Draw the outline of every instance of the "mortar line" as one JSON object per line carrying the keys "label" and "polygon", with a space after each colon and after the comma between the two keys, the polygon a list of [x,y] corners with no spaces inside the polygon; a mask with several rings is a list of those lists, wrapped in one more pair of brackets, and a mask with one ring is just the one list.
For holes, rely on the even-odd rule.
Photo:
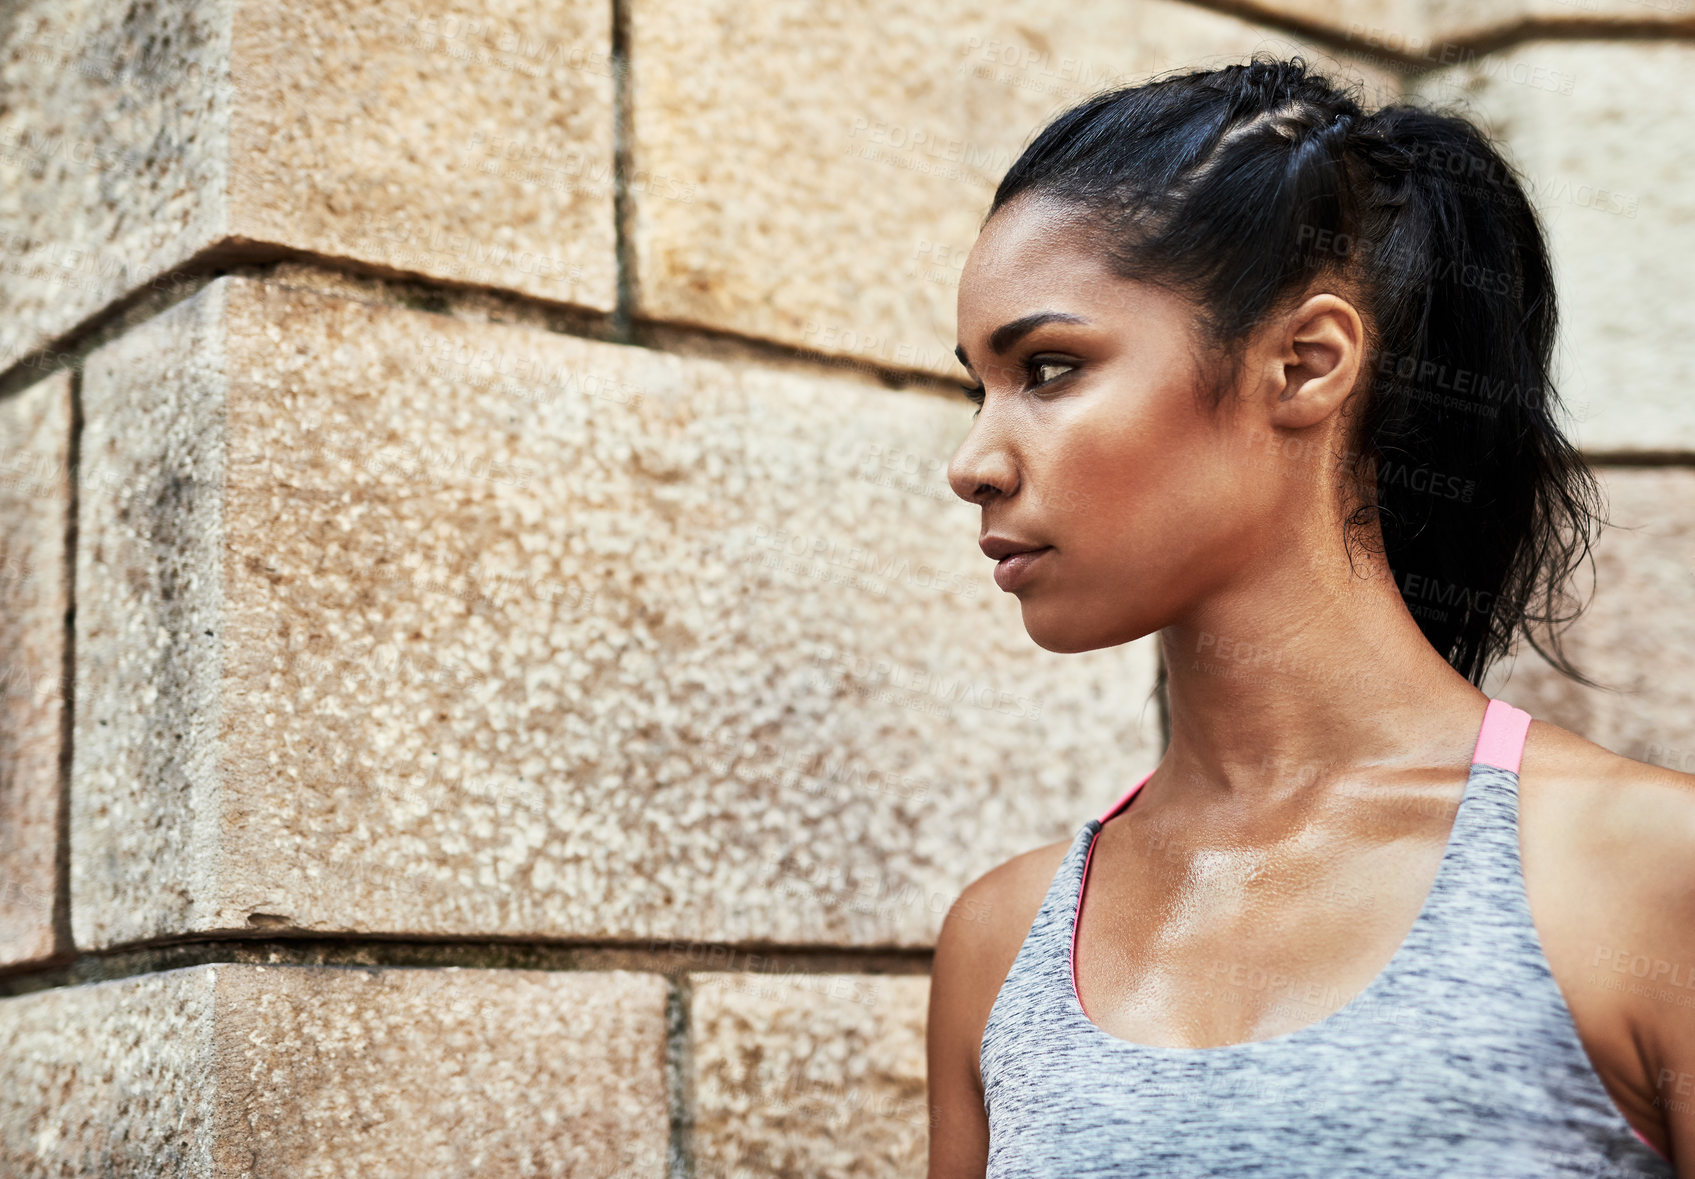
{"label": "mortar line", "polygon": [[70,874],[71,776],[75,710],[75,668],[76,566],[80,503],[79,472],[83,411],[82,407],[83,387],[80,365],[69,372],[69,418],[65,468],[67,484],[66,515],[62,546],[66,605],[59,689],[60,707],[60,748],[54,860],[54,887],[50,920],[56,959],[74,953],[71,920]]}
{"label": "mortar line", "polygon": [[[49,342],[26,353],[14,353],[0,373],[0,399],[15,394],[62,369],[79,366],[89,353],[197,293],[219,277],[243,277],[373,306],[442,316],[464,322],[494,323],[685,357],[714,355],[709,349],[730,349],[734,359],[769,365],[799,365],[823,375],[849,373],[897,389],[931,393],[956,394],[960,382],[929,371],[878,364],[856,356],[825,353],[728,329],[631,318],[628,341],[618,339],[613,315],[504,288],[464,283],[301,250],[249,243],[214,246],[172,271],[144,283]],[[373,280],[393,288],[392,292],[325,290],[279,269],[289,263],[331,279]],[[491,317],[465,305],[473,299],[513,318]],[[419,306],[433,296],[435,305]]]}
{"label": "mortar line", "polygon": [[166,311],[197,293],[218,276],[214,267],[201,259],[219,251],[215,248],[181,265],[148,279],[99,308],[65,332],[27,352],[10,354],[0,374],[0,399],[14,395],[62,370],[79,371],[85,358],[98,347]]}
{"label": "mortar line", "polygon": [[[1645,42],[1680,44],[1695,42],[1695,21],[1614,20],[1575,16],[1528,18],[1510,26],[1483,30],[1470,36],[1432,42],[1433,46],[1453,49],[1466,61],[1532,44],[1551,42]],[[1462,63],[1413,58],[1405,67],[1411,83],[1428,73]]]}
{"label": "mortar line", "polygon": [[532,938],[400,938],[375,935],[278,937],[274,932],[268,935],[203,937],[83,952],[68,960],[20,964],[0,973],[0,997],[114,980],[207,964],[365,968],[461,968],[560,972],[639,971],[675,978],[695,973],[731,973],[782,977],[844,973],[887,975],[926,974],[934,951],[929,947],[764,945],[657,937],[642,941],[603,941]]}
{"label": "mortar line", "polygon": [[[1383,25],[1368,26],[1375,33],[1393,33],[1427,47],[1453,51],[1462,61],[1538,41],[1561,40],[1620,41],[1646,40],[1679,42],[1695,40],[1695,18],[1680,22],[1643,19],[1616,19],[1575,15],[1528,17],[1451,36],[1436,28],[1428,36]],[[1353,27],[1366,27],[1363,22],[1350,22],[1342,27],[1288,13],[1252,0],[1184,0],[1187,6],[1243,20],[1289,36],[1300,38],[1328,51],[1369,60],[1382,67],[1408,75],[1403,81],[1409,81],[1421,74],[1454,65],[1461,61],[1432,61],[1427,55],[1368,45],[1353,37]]]}
{"label": "mortar line", "polygon": [[667,1008],[666,1071],[669,1124],[669,1179],[695,1179],[694,1136],[694,1096],[692,1014],[693,985],[689,977],[685,975],[667,979]]}
{"label": "mortar line", "polygon": [[1583,456],[1586,462],[1593,466],[1615,468],[1640,468],[1695,467],[1695,453],[1687,451],[1607,451],[1585,452]]}
{"label": "mortar line", "polygon": [[634,344],[634,319],[638,278],[633,234],[636,212],[630,189],[633,172],[633,96],[631,90],[631,15],[627,0],[607,0],[610,6],[612,77],[613,212],[616,283],[616,306],[612,319],[613,336],[621,343]]}

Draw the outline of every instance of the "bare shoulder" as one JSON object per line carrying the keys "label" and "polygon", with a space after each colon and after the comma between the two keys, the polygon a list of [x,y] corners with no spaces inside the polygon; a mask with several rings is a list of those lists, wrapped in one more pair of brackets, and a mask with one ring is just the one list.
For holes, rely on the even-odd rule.
{"label": "bare shoulder", "polygon": [[932,972],[932,1012],[947,1009],[954,1031],[969,1041],[959,1046],[970,1050],[974,1061],[990,1009],[1024,941],[1072,841],[1068,839],[1044,845],[1014,857],[976,879],[962,891],[949,910],[938,938]]}
{"label": "bare shoulder", "polygon": [[1544,911],[1549,934],[1543,941],[1557,969],[1556,951],[1565,956],[1565,977],[1579,980],[1592,995],[1605,993],[1608,1008],[1652,1058],[1678,1060],[1683,1070],[1695,1063],[1695,951],[1695,777],[1620,755],[1559,727],[1536,720],[1528,734],[1520,776],[1521,820],[1525,881],[1556,902]]}
{"label": "bare shoulder", "polygon": [[963,890],[948,912],[937,948],[940,954],[942,941],[949,941],[959,948],[969,946],[980,952],[1003,953],[1009,969],[1073,840],[1067,838],[1024,852],[980,876]]}
{"label": "bare shoulder", "polygon": [[[1526,742],[1520,777],[1525,804],[1547,814],[1550,828],[1594,852],[1619,856],[1620,862],[1606,875],[1644,889],[1695,882],[1695,776],[1619,755],[1577,734],[1543,721],[1533,721]],[[1659,869],[1683,866],[1683,881],[1668,881]]]}

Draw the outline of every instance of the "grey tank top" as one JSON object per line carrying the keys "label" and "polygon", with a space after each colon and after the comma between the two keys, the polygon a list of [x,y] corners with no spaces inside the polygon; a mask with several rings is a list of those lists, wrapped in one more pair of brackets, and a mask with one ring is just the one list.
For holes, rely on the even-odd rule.
{"label": "grey tank top", "polygon": [[[1072,943],[1088,855],[1103,822],[1129,804],[1141,782],[1108,813],[1083,825],[1059,869],[991,1010],[982,1039],[980,1063],[990,1135],[987,1175],[993,1179],[1104,1176],[1425,1179],[1544,1179],[1548,1177],[1675,1177],[1674,1168],[1638,1136],[1610,1099],[1583,1048],[1532,923],[1521,873],[1517,827],[1517,775],[1528,714],[1491,700],[1480,737],[1474,759],[1435,882],[1410,931],[1381,973],[1349,1002],[1319,1021],[1270,1039],[1206,1048],[1146,1046],[1120,1039],[1091,1022],[1077,998],[1072,970]],[[1278,986],[1239,967],[1241,985]]]}

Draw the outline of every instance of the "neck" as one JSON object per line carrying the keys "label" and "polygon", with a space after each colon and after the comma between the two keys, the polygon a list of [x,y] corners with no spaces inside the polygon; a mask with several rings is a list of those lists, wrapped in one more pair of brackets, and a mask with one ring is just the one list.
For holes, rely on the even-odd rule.
{"label": "neck", "polygon": [[1344,555],[1299,567],[1257,568],[1241,585],[1215,594],[1188,618],[1161,630],[1172,732],[1161,770],[1167,797],[1273,799],[1376,766],[1391,770],[1467,760],[1486,698],[1432,647],[1409,612],[1382,557],[1356,557],[1352,568]]}

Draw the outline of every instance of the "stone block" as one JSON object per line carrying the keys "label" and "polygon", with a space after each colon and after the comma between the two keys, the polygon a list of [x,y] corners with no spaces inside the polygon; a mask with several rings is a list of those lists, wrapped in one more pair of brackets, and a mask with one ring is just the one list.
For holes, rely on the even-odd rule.
{"label": "stone block", "polygon": [[749,5],[723,0],[636,0],[630,5],[634,173],[699,193],[690,201],[659,199],[638,182],[632,192],[636,298],[639,315],[739,333],[889,369],[954,374],[956,281],[999,180],[1044,122],[1091,93],[1169,69],[1222,64],[1259,49],[1303,52],[1362,80],[1377,99],[1399,92],[1390,71],[1350,66],[1267,28],[1203,8],[1160,0],[1115,0],[1059,5],[1023,0],[985,7],[957,0],[915,6],[896,0],[871,0],[826,9],[798,0]]}
{"label": "stone block", "polygon": [[221,0],[115,2],[111,0],[26,0],[0,9],[0,271],[0,368],[50,341],[112,302],[188,259],[227,231],[227,132],[233,95],[228,73],[229,9]]}
{"label": "stone block", "polygon": [[669,1149],[665,1068],[665,982],[655,975],[619,971],[593,974],[461,969],[364,969],[220,964],[0,999],[0,1172],[22,1179],[99,1174],[159,1177],[320,1177],[664,1175]]}
{"label": "stone block", "polygon": [[227,374],[220,320],[226,287],[220,282],[88,357],[83,374],[85,423],[79,451],[74,690],[71,785],[70,880],[73,935],[84,948],[109,941],[108,922],[136,937],[198,927],[191,919],[216,894],[219,799],[206,785],[214,780],[222,721],[223,564],[215,558],[223,543],[224,432],[218,424]]}
{"label": "stone block", "polygon": [[309,0],[301,5],[236,5],[231,17],[230,73],[247,85],[230,111],[230,233],[240,239],[290,245],[322,256],[610,311],[616,302],[612,159],[613,113],[612,8],[592,0],[498,0],[468,4],[455,0],[370,4],[355,0]]}
{"label": "stone block", "polygon": [[0,1173],[24,1179],[68,1179],[89,1175],[212,1177],[217,1126],[214,1029],[216,985],[222,967],[200,967],[81,987],[71,987],[0,999]]}
{"label": "stone block", "polygon": [[1584,450],[1595,452],[1695,451],[1695,405],[1685,392],[1695,378],[1695,341],[1685,327],[1695,308],[1684,261],[1695,247],[1695,170],[1667,127],[1689,117],[1693,99],[1683,81],[1695,67],[1695,47],[1679,41],[1534,41],[1420,78],[1415,87],[1423,97],[1460,103],[1499,136],[1529,178],[1532,197],[1544,216],[1553,252],[1562,323],[1557,379],[1570,408],[1573,433]]}
{"label": "stone block", "polygon": [[[1593,594],[1588,607],[1568,630],[1567,653],[1579,669],[1612,690],[1589,689],[1554,671],[1538,654],[1526,648],[1492,672],[1485,688],[1537,717],[1565,727],[1627,757],[1695,774],[1695,570],[1695,471],[1687,468],[1601,468],[1614,526],[1607,529],[1596,547]],[[1579,575],[1578,590],[1587,596],[1590,586],[1588,568]]]}
{"label": "stone block", "polygon": [[219,245],[304,251],[355,266],[499,288],[605,311],[616,302],[611,167],[612,110],[611,11],[606,4],[510,0],[474,5],[435,0],[403,5],[324,0],[281,6],[221,0],[24,0],[0,12],[0,301],[10,312],[0,323],[0,357],[16,357],[51,341],[128,292],[168,283],[168,271]]}
{"label": "stone block", "polygon": [[970,424],[965,402],[834,374],[676,356],[516,326],[473,322],[237,279],[223,279],[90,356],[85,370],[71,883],[77,944],[103,946],[182,934],[255,930],[924,946],[965,882],[1023,849],[1066,836],[1158,757],[1152,641],[1077,656],[1037,649],[976,546],[979,513],[947,490],[944,466]]}
{"label": "stone block", "polygon": [[757,973],[705,973],[691,976],[690,1034],[694,1104],[693,1147],[696,1174],[703,1178],[805,1175],[825,1179],[849,1179],[861,1175],[922,1177],[925,1173],[929,1131],[926,1092],[925,1027],[929,980],[922,976],[828,975],[767,976]]}
{"label": "stone block", "polygon": [[0,402],[0,967],[41,960],[67,950],[57,900],[62,822],[66,657],[69,599],[68,528],[72,520],[71,440],[72,416],[70,373],[61,371]]}

